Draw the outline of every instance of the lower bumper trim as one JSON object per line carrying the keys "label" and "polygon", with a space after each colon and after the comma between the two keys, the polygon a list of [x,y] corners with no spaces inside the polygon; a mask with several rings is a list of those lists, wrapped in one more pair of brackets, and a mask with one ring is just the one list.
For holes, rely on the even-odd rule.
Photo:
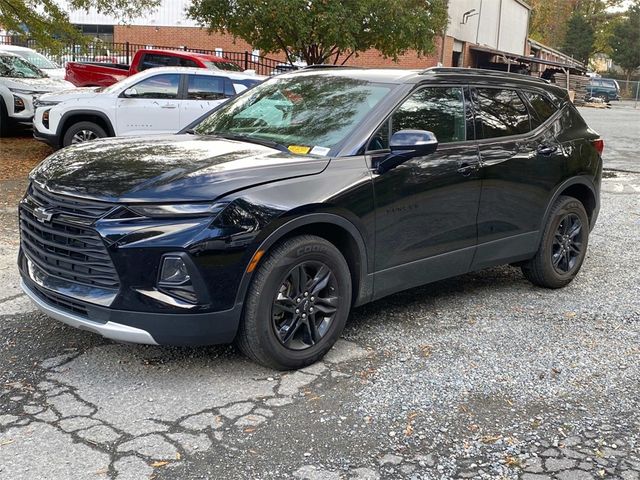
{"label": "lower bumper trim", "polygon": [[94,322],[82,317],[47,304],[21,280],[21,288],[25,293],[36,305],[42,312],[55,319],[73,327],[93,332],[113,340],[132,343],[158,345],[150,333],[142,329],[109,321],[102,323]]}

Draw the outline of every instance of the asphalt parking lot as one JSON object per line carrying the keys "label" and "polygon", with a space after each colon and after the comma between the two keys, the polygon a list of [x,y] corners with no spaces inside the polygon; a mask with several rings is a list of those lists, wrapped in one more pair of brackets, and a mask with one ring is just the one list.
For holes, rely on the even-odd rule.
{"label": "asphalt parking lot", "polygon": [[282,374],[261,368],[244,359],[233,347],[179,348],[121,345],[62,325],[37,313],[19,289],[15,260],[18,242],[14,208],[27,171],[46,151],[28,137],[0,141],[0,371],[0,479],[233,479],[237,478],[352,479],[435,479],[468,478],[537,480],[640,479],[640,284],[638,270],[640,263],[640,164],[637,153],[640,130],[640,111],[625,103],[608,110],[580,110],[593,128],[605,137],[605,173],[600,219],[590,239],[589,255],[576,281],[559,291],[534,288],[512,266],[490,269],[407,291],[355,310],[341,340],[323,361],[300,372]]}

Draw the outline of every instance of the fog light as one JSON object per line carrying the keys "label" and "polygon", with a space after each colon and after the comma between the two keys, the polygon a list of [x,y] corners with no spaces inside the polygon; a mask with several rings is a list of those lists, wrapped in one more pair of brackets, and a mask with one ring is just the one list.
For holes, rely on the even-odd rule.
{"label": "fog light", "polygon": [[43,112],[42,119],[43,126],[48,129],[49,127],[49,116],[50,110],[47,110]]}
{"label": "fog light", "polygon": [[16,113],[24,110],[25,109],[25,105],[24,100],[16,95],[13,95],[14,101],[14,112]]}
{"label": "fog light", "polygon": [[187,270],[187,268],[183,260],[179,257],[165,257],[163,260],[159,283],[170,285],[181,285],[190,281],[190,276]]}

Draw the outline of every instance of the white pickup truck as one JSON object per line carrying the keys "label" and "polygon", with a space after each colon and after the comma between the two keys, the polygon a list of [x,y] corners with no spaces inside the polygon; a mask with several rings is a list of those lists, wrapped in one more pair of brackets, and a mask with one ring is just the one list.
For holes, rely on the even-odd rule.
{"label": "white pickup truck", "polygon": [[182,67],[161,67],[143,71],[105,88],[80,88],[58,94],[44,95],[38,98],[34,120],[34,137],[47,143],[56,148],[104,137],[175,133],[226,100],[263,81],[264,77],[251,74]]}

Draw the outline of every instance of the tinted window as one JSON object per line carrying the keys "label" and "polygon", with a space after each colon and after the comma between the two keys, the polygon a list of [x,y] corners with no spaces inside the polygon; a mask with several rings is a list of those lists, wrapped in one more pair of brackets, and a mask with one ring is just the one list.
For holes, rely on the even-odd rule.
{"label": "tinted window", "polygon": [[534,128],[543,123],[554,114],[557,110],[551,101],[544,95],[532,92],[523,92],[532,107],[534,111],[531,119],[533,128]]}
{"label": "tinted window", "polygon": [[131,97],[140,98],[169,99],[177,99],[180,75],[176,74],[160,74],[143,80],[132,87],[137,93]]}
{"label": "tinted window", "polygon": [[413,129],[432,131],[440,143],[447,143],[465,140],[465,120],[463,90],[457,86],[450,88],[424,88],[412,94],[394,113],[391,118],[392,126],[392,133],[405,129]]}
{"label": "tinted window", "polygon": [[221,77],[204,76],[190,75],[188,83],[187,98],[189,99],[202,100],[217,100],[225,98],[224,90],[225,78]]}
{"label": "tinted window", "polygon": [[478,108],[476,114],[476,133],[479,138],[492,138],[522,134],[530,131],[530,121],[526,106],[514,90],[491,89],[475,88],[474,99]]}
{"label": "tinted window", "polygon": [[198,64],[194,61],[190,59],[178,57],[179,56],[146,53],[143,57],[138,69],[141,71],[150,68],[173,66],[190,67],[198,67]]}

